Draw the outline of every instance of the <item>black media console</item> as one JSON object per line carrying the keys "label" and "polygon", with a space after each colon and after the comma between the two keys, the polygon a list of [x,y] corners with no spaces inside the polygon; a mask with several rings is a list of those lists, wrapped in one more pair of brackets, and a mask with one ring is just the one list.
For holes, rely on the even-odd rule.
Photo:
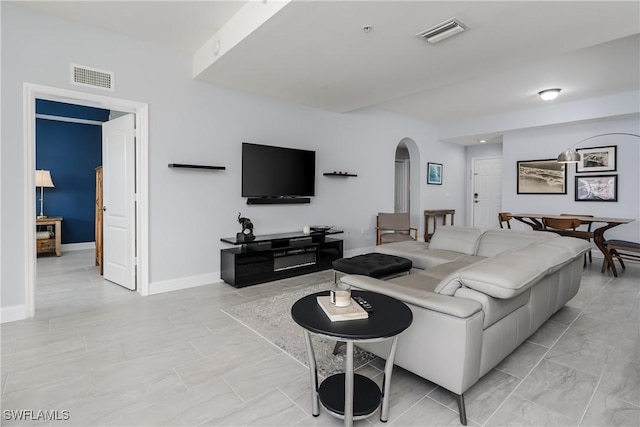
{"label": "black media console", "polygon": [[252,242],[245,242],[237,241],[235,237],[231,238],[222,238],[220,241],[238,246],[227,249],[222,249],[220,253],[221,271],[221,278],[227,283],[238,288],[266,282],[324,270],[332,268],[332,261],[343,257],[343,240],[327,237],[329,235],[343,233],[338,230],[331,230],[324,232],[315,232],[308,234],[297,232],[257,236]]}

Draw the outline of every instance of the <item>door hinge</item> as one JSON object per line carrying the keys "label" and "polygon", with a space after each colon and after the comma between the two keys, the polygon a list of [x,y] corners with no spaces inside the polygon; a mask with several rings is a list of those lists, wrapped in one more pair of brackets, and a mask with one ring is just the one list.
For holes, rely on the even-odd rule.
{"label": "door hinge", "polygon": [[138,258],[136,257],[135,256],[133,262],[134,266],[137,266],[138,264]]}

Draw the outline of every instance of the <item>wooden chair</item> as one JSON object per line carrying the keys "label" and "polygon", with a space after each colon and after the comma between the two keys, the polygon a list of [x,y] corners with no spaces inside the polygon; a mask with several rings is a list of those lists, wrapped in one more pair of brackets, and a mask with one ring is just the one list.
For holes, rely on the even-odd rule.
{"label": "wooden chair", "polygon": [[[543,230],[548,231],[565,231],[569,230],[574,231],[582,224],[580,220],[576,218],[555,218],[543,217],[542,220],[544,226]],[[585,252],[584,261],[584,265],[586,268],[587,260],[587,255]]]}
{"label": "wooden chair", "polygon": [[[590,217],[594,217],[593,215],[577,214],[568,214],[562,213],[561,216],[569,216],[576,217],[574,216]],[[586,231],[591,232],[591,229],[592,223],[587,223],[589,224],[581,224],[587,227]],[[589,264],[590,263],[592,262],[592,253],[591,249],[588,253]],[[586,238],[587,241],[591,242],[591,238]]]}
{"label": "wooden chair", "polygon": [[376,228],[377,234],[377,245],[394,242],[410,240],[417,240],[417,229],[410,226],[410,219],[408,213],[379,213],[377,217],[377,224]]}
{"label": "wooden chair", "polygon": [[510,222],[510,220],[514,218],[513,217],[510,212],[500,212],[499,214],[498,212],[498,217],[500,228],[504,228],[503,223],[506,223],[508,229],[511,229]]}
{"label": "wooden chair", "polygon": [[[626,268],[622,259],[626,259],[634,261],[640,261],[640,255],[636,255],[636,253],[640,254],[640,243],[620,240],[609,240],[605,242],[606,248],[609,252],[612,258],[617,258],[623,270]],[[609,265],[605,257],[601,271],[604,273],[607,268],[611,267],[614,277],[617,277],[617,272],[612,260],[611,265]],[[634,253],[628,253],[633,251]]]}

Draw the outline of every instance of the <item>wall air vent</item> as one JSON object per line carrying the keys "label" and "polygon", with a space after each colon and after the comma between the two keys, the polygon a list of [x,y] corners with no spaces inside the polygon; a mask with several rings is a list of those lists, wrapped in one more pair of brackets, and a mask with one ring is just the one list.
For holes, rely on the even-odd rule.
{"label": "wall air vent", "polygon": [[71,84],[103,89],[114,91],[114,76],[113,72],[109,72],[75,64],[71,64]]}
{"label": "wall air vent", "polygon": [[436,43],[457,34],[465,31],[468,27],[456,18],[452,18],[429,29],[416,34],[417,37],[425,39],[430,43]]}

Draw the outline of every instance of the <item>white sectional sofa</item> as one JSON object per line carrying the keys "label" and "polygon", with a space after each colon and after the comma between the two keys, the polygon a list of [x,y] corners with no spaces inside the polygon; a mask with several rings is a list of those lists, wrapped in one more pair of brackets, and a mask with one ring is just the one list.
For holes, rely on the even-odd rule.
{"label": "white sectional sofa", "polygon": [[[396,364],[456,394],[462,424],[466,425],[464,393],[538,329],[546,320],[576,294],[580,286],[583,264],[582,256],[590,249],[589,243],[583,240],[545,232],[526,232],[502,229],[483,231],[479,229],[449,226],[438,228],[429,244],[422,242],[399,242],[377,246],[375,251],[412,259],[413,267],[411,274],[384,281],[360,275],[346,275],[340,280],[351,287],[385,294],[404,301],[412,310],[414,317],[413,325],[399,338],[395,360]],[[389,342],[359,345],[384,359],[389,353]]]}

